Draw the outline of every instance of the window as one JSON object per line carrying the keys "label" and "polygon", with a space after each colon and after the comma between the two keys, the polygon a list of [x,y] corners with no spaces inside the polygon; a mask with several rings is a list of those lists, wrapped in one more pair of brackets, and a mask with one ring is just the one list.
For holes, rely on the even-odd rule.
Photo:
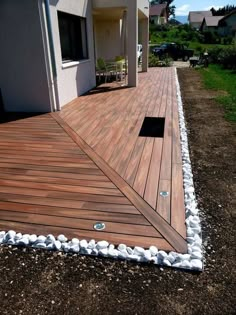
{"label": "window", "polygon": [[62,62],[64,63],[72,61],[77,61],[89,58],[88,57],[87,40],[86,23],[86,19],[78,16],[73,15],[58,11],[58,15],[59,29],[61,48],[62,58]]}

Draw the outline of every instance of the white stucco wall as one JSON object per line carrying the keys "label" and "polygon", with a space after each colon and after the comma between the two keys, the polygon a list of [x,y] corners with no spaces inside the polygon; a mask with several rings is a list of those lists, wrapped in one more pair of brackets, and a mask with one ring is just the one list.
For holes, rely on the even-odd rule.
{"label": "white stucco wall", "polygon": [[[50,0],[50,8],[52,24],[54,45],[57,71],[57,77],[59,104],[61,107],[92,88],[96,85],[95,71],[94,54],[93,29],[92,16],[92,0]],[[88,60],[84,60],[75,64],[75,65],[64,68],[62,61],[60,41],[59,32],[57,10],[86,18],[87,22],[87,28],[88,52],[89,56]]]}
{"label": "white stucco wall", "polygon": [[110,20],[108,21],[95,21],[94,24],[95,36],[95,40],[96,58],[102,58],[106,60],[114,60],[116,56],[121,55],[121,49],[120,34],[121,36],[120,28],[121,30],[120,24],[120,20],[114,21]]}
{"label": "white stucco wall", "polygon": [[21,0],[0,0],[0,41],[1,45],[0,52],[0,85],[5,111],[47,112],[51,111],[44,54],[43,47],[43,43],[37,1]]}

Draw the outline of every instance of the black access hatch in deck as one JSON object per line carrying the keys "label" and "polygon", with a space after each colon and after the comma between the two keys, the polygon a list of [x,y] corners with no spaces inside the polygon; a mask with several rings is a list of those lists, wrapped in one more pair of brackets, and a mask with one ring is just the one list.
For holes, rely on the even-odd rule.
{"label": "black access hatch in deck", "polygon": [[163,138],[164,134],[165,118],[161,117],[145,117],[139,134],[140,137],[154,137]]}

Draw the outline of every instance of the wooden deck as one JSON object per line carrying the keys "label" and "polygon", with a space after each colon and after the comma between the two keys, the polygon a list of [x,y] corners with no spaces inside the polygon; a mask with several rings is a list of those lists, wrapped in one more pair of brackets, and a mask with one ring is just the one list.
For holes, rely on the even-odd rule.
{"label": "wooden deck", "polygon": [[[109,84],[96,89],[66,105],[60,113],[42,115],[7,123],[0,124],[0,230],[14,229],[23,232],[42,234],[52,233],[56,234],[63,233],[69,237],[74,237],[99,240],[105,239],[114,244],[124,243],[128,245],[148,247],[154,245],[161,249],[182,252],[187,251],[184,201],[181,156],[175,81],[173,68],[159,68],[139,75],[139,88],[123,88]],[[147,117],[165,117],[165,129],[163,138],[138,137],[145,116]],[[93,226],[98,220],[105,223],[106,229],[102,231],[94,231]],[[164,197],[160,195],[160,191],[168,191],[168,196]]]}

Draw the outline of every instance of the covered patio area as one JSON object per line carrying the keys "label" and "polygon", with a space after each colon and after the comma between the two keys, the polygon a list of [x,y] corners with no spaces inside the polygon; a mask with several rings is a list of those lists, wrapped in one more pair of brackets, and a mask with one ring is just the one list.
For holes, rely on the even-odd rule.
{"label": "covered patio area", "polygon": [[128,72],[128,78],[127,82],[128,86],[134,87],[138,85],[138,61],[137,50],[138,44],[142,44],[142,71],[146,73],[148,66],[148,51],[149,6],[149,2],[145,0],[134,1],[122,0],[107,1],[103,0],[93,0],[93,15],[94,35],[95,57],[96,61],[100,58],[109,61],[113,60],[115,61],[117,57],[124,59]]}

